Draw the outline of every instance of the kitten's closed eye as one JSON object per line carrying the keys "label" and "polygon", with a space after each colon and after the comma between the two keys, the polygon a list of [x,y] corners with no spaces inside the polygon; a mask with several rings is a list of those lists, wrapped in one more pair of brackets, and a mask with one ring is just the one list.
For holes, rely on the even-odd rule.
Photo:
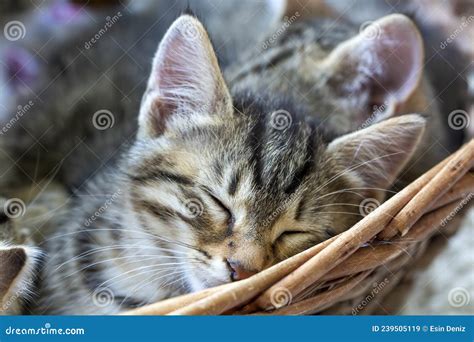
{"label": "kitten's closed eye", "polygon": [[223,204],[221,200],[208,191],[205,191],[208,195],[219,208],[226,214],[227,218],[227,227],[228,229],[232,229],[235,223],[235,218],[231,210],[224,204]]}
{"label": "kitten's closed eye", "polygon": [[299,237],[310,234],[309,232],[298,230],[287,230],[285,231],[284,231],[279,235],[275,241],[276,242],[280,241],[286,238]]}

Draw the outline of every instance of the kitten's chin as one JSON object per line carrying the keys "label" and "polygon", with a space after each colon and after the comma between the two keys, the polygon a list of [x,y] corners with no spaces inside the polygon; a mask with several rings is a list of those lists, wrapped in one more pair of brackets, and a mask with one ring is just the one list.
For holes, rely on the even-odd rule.
{"label": "kitten's chin", "polygon": [[220,259],[215,258],[209,263],[206,266],[200,265],[200,267],[193,267],[190,269],[185,270],[186,280],[190,292],[195,292],[199,291],[231,282],[231,278],[229,270],[224,262]]}
{"label": "kitten's chin", "polygon": [[191,276],[190,276],[188,277],[187,278],[187,283],[189,284],[190,292],[198,292],[207,288],[204,283],[203,283],[195,277]]}
{"label": "kitten's chin", "polygon": [[205,276],[205,272],[203,272],[203,279],[200,279],[200,277],[196,275],[192,274],[188,274],[186,278],[186,281],[190,290],[190,292],[197,292],[210,288],[224,284],[230,282],[230,279],[229,281],[225,281],[217,279],[209,275]]}

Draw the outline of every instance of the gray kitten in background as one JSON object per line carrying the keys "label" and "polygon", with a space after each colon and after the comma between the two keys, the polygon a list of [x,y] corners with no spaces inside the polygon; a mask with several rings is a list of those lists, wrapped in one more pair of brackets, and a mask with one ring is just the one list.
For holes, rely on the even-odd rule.
{"label": "gray kitten in background", "polygon": [[[362,217],[365,199],[382,201],[397,177],[410,178],[429,165],[411,171],[410,158],[428,155],[430,165],[445,156],[447,151],[424,151],[433,134],[447,142],[450,138],[434,113],[402,115],[414,109],[434,109],[428,104],[429,86],[422,74],[423,49],[420,34],[410,20],[400,15],[389,16],[376,22],[381,34],[372,38],[368,29],[360,33],[349,25],[341,25],[329,32],[326,21],[295,24],[263,51],[238,66],[228,68],[222,73],[207,33],[199,21],[187,14],[174,22],[161,42],[154,59],[138,116],[138,133],[116,163],[101,171],[75,200],[71,213],[64,217],[59,234],[47,242],[48,259],[45,264],[39,313],[68,314],[115,313],[176,295],[246,278],[253,274],[347,229]],[[375,115],[371,112],[374,102],[381,107]]]}
{"label": "gray kitten in background", "polygon": [[[245,46],[252,46],[271,30],[282,15],[284,1],[242,1],[237,5],[227,2],[218,2],[207,0],[196,0],[189,4],[187,0],[168,1],[146,1],[140,6],[119,6],[97,11],[87,9],[61,2],[25,19],[26,34],[24,39],[11,42],[1,41],[0,94],[0,144],[8,155],[17,163],[11,172],[13,181],[29,181],[22,170],[34,172],[38,179],[48,176],[58,164],[63,165],[57,177],[71,189],[79,188],[93,171],[113,157],[113,153],[134,136],[137,128],[133,114],[138,110],[149,72],[150,60],[163,34],[173,21],[187,6],[204,20],[219,51],[220,64],[229,64]],[[112,112],[117,129],[100,132],[90,124],[95,118],[108,120],[107,112]],[[247,24],[245,32],[238,32],[242,24]]]}

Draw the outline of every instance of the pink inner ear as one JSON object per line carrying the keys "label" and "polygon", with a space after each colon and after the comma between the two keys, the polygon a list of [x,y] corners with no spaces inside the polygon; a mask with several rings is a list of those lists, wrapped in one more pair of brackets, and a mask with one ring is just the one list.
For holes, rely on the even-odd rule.
{"label": "pink inner ear", "polygon": [[182,37],[176,35],[175,38],[167,42],[164,48],[164,52],[161,64],[156,70],[156,79],[157,85],[163,95],[167,98],[172,98],[176,91],[184,87],[189,86],[192,80],[191,74],[193,73],[191,60],[192,56],[195,52],[190,51],[189,47],[187,47]]}
{"label": "pink inner ear", "polygon": [[[178,107],[184,106],[188,109],[199,109],[209,98],[212,94],[206,93],[207,88],[213,81],[213,75],[216,71],[212,69],[210,57],[205,49],[205,45],[199,34],[191,35],[187,32],[187,28],[193,24],[189,23],[171,28],[166,37],[162,42],[154,62],[151,81],[151,87],[157,90],[160,95],[159,101],[166,105],[167,109],[174,110]],[[195,28],[196,32],[200,29]]]}
{"label": "pink inner ear", "polygon": [[373,66],[374,73],[373,77],[375,81],[373,92],[373,96],[386,98],[393,97],[399,101],[403,101],[407,99],[417,86],[422,73],[423,49],[422,41],[419,33],[414,25],[406,18],[402,20],[398,19],[386,20],[383,19],[373,24],[377,34],[373,41],[369,42],[370,46],[376,57],[373,62],[380,64],[377,66]]}

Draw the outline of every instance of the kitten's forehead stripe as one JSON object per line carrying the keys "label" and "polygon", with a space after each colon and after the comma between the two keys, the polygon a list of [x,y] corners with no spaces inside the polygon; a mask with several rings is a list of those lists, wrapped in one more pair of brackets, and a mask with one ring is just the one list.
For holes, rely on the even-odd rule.
{"label": "kitten's forehead stripe", "polygon": [[303,211],[304,213],[305,207],[306,199],[304,194],[303,194],[296,207],[294,218],[295,221],[299,221],[301,218]]}
{"label": "kitten's forehead stripe", "polygon": [[254,181],[256,186],[258,187],[262,185],[262,168],[263,170],[262,161],[262,142],[265,130],[265,121],[263,116],[259,116],[257,120],[253,125],[248,135],[247,142],[248,146],[252,152],[250,159],[254,170]]}
{"label": "kitten's forehead stripe", "polygon": [[128,175],[132,180],[139,183],[145,183],[151,181],[160,181],[158,180],[172,182],[184,185],[191,185],[193,184],[192,180],[185,176],[173,173],[166,171],[155,169],[149,168],[151,169],[146,170],[146,173],[142,173],[138,175]]}
{"label": "kitten's forehead stripe", "polygon": [[157,202],[153,202],[145,200],[135,200],[134,203],[134,207],[140,212],[144,211],[149,213],[166,222],[173,218],[175,215],[175,211],[170,208],[160,204]]}
{"label": "kitten's forehead stripe", "polygon": [[[313,141],[310,137],[306,139],[306,155],[303,163],[299,168],[295,170],[293,179],[291,181],[284,190],[285,194],[290,195],[300,186],[306,176],[312,171],[314,163],[314,150]],[[312,136],[312,131],[309,135]]]}
{"label": "kitten's forehead stripe", "polygon": [[233,196],[236,192],[240,181],[241,175],[241,169],[234,171],[231,177],[228,187],[228,191],[229,195]]}

